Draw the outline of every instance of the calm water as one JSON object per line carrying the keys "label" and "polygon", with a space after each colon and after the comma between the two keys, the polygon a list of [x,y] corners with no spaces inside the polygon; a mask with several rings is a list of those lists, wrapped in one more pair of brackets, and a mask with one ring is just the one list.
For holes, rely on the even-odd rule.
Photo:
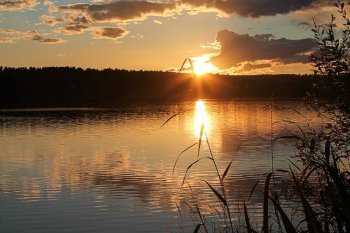
{"label": "calm water", "polygon": [[[264,109],[270,102],[258,101],[234,101],[230,102],[210,101],[199,101],[173,105],[151,106],[139,106],[116,109],[52,109],[0,112],[0,232],[46,232],[179,232],[183,228],[194,229],[191,221],[179,217],[177,206],[184,209],[184,202],[216,200],[201,180],[215,182],[215,176],[212,164],[209,160],[204,160],[192,167],[186,177],[185,185],[180,188],[187,166],[197,158],[197,146],[183,153],[172,175],[173,164],[180,152],[198,140],[201,125],[204,124],[214,154],[222,172],[233,157],[234,161],[226,180],[231,201],[246,200],[254,184],[262,175],[271,170],[271,119],[273,123],[273,137],[287,134],[287,130],[297,130],[291,120],[303,125],[307,120],[291,110],[272,111]],[[288,168],[288,161],[284,158],[294,154],[290,146],[291,142],[279,141],[274,144],[274,168]],[[318,125],[318,118],[306,111],[298,102],[276,102],[277,105],[297,109],[314,124]],[[200,155],[204,157],[209,155],[207,146],[203,143]],[[161,128],[162,123],[174,113],[180,113]],[[239,144],[242,144],[236,155],[235,152]],[[192,197],[188,190],[190,185],[192,189]],[[254,199],[259,204],[259,194]]]}

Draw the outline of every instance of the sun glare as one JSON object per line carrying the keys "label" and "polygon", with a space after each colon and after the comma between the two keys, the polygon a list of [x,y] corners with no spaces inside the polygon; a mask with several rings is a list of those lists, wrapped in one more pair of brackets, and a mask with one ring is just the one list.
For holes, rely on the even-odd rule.
{"label": "sun glare", "polygon": [[212,73],[216,71],[217,71],[217,69],[210,61],[210,57],[206,56],[200,56],[202,57],[198,57],[192,58],[193,66],[194,73],[198,76],[200,76],[208,73]]}
{"label": "sun glare", "polygon": [[[199,137],[202,126],[204,126],[204,129],[207,133],[210,129],[210,127],[208,115],[206,110],[205,103],[201,100],[197,100],[199,101],[196,101],[195,113],[194,122],[194,133],[196,137]],[[205,140],[205,135],[202,135],[202,140]]]}

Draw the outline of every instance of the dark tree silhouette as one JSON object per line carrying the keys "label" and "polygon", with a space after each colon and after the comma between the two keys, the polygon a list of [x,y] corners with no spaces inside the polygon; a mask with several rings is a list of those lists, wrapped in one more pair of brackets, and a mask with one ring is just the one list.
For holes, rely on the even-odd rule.
{"label": "dark tree silhouette", "polygon": [[138,102],[144,103],[178,101],[194,100],[199,98],[208,99],[253,98],[270,98],[272,93],[277,98],[303,98],[310,89],[315,81],[312,76],[304,75],[273,75],[239,76],[217,75],[205,75],[200,78],[194,78],[192,74],[156,71],[133,71],[114,69],[99,70],[95,69],[84,69],[72,67],[18,68],[0,67],[0,108],[41,107],[110,107]]}

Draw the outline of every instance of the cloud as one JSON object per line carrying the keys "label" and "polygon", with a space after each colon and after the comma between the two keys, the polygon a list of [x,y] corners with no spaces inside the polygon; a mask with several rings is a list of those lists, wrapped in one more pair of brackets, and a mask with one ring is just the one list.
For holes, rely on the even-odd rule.
{"label": "cloud", "polygon": [[13,38],[7,37],[0,37],[0,44],[13,43],[15,42]]}
{"label": "cloud", "polygon": [[22,32],[18,31],[14,29],[2,29],[4,28],[0,29],[0,44],[9,43],[14,43],[18,41],[22,36]]}
{"label": "cloud", "polygon": [[123,29],[119,28],[109,27],[104,27],[102,28],[94,28],[93,32],[94,34],[94,38],[99,39],[107,39],[116,40],[126,35],[128,32]]}
{"label": "cloud", "polygon": [[152,15],[165,15],[168,11],[175,10],[176,6],[175,2],[159,2],[137,1],[131,1],[121,0],[123,1],[110,2],[98,4],[75,4],[63,6],[59,8],[62,13],[68,13],[76,15],[83,15],[95,22],[118,21],[138,20],[147,18],[147,16]]}
{"label": "cloud", "polygon": [[102,1],[94,0],[91,4],[83,3],[64,5],[58,8],[61,12],[75,15],[80,14],[85,15],[95,22],[118,21],[143,20],[150,16],[165,16],[175,12],[179,13],[182,11],[192,12],[214,11],[219,13],[228,15],[235,14],[246,17],[251,17],[270,16],[280,14],[285,14],[296,11],[317,7],[326,3],[321,4],[322,0],[251,0],[247,1],[235,0],[196,0],[150,1],[140,0],[132,1],[128,0],[112,1]]}
{"label": "cloud", "polygon": [[44,0],[43,3],[43,5],[47,6],[52,5],[54,4],[52,0]]}
{"label": "cloud", "polygon": [[0,30],[0,34],[2,34],[10,36],[18,36],[22,34],[23,33],[19,31],[14,29],[5,28],[5,29],[3,28],[1,29]]}
{"label": "cloud", "polygon": [[[65,42],[63,39],[59,38],[55,38],[45,37],[41,35],[36,31],[26,31],[24,32],[13,29],[0,29],[0,43],[12,43],[16,42],[20,40],[30,40],[40,42],[38,43],[53,44],[63,43]],[[3,38],[2,35],[6,35]]]}
{"label": "cloud", "polygon": [[56,24],[63,23],[64,20],[62,18],[58,18],[54,16],[48,15],[44,15],[40,16],[40,18],[42,22],[43,23],[51,26],[55,26]]}
{"label": "cloud", "polygon": [[[52,0],[45,0],[45,5],[57,10],[61,13],[60,17],[44,15],[41,17],[41,21],[48,25],[54,26],[59,23],[63,23],[65,25],[55,31],[69,35],[82,33],[89,30],[94,30],[93,27],[98,28],[106,28],[106,23],[122,23],[124,27],[129,22],[146,20],[149,16],[171,16],[185,12],[189,14],[193,14],[201,12],[216,12],[221,15],[236,14],[248,17],[255,17],[287,13],[307,8],[315,7],[322,0],[251,0],[247,1],[235,0],[162,0],[155,1],[147,0],[93,0],[88,3],[67,4],[59,6],[55,6]],[[112,37],[108,35],[104,36],[105,33],[99,29],[93,34],[95,38],[111,38],[113,39],[123,37],[119,35]],[[152,19],[155,24],[163,24],[159,19]]]}
{"label": "cloud", "polygon": [[26,9],[30,9],[38,5],[38,2],[35,0],[19,0],[15,1],[4,1],[0,2],[0,11],[16,11]]}
{"label": "cloud", "polygon": [[74,34],[78,34],[82,33],[88,29],[88,26],[84,25],[77,24],[74,24],[70,25],[66,25],[63,30],[63,33],[69,35]]}
{"label": "cloud", "polygon": [[164,24],[159,20],[154,20],[152,21],[156,24],[160,24],[158,25]]}
{"label": "cloud", "polygon": [[85,16],[71,16],[67,19],[66,20],[67,22],[73,24],[89,24],[93,23],[92,21]]}
{"label": "cloud", "polygon": [[[316,6],[322,0],[251,0],[247,1],[235,0],[162,0],[155,1],[147,0],[93,0],[88,3],[79,3],[56,6],[52,0],[44,0],[43,4],[49,7],[49,12],[58,11],[61,15],[42,15],[40,18],[43,23],[52,26],[62,23],[65,26],[55,29],[56,32],[68,35],[77,34],[92,30],[94,37],[98,39],[103,38],[115,39],[120,38],[126,34],[124,30],[121,36],[118,34],[114,37],[100,29],[96,31],[94,28],[106,28],[106,23],[120,23],[124,26],[130,22],[146,20],[149,16],[171,16],[185,12],[189,14],[194,13],[213,11],[219,14],[236,14],[248,17],[255,17],[287,13],[303,9],[308,9]],[[152,19],[155,24],[163,24],[159,19]]]}
{"label": "cloud", "polygon": [[320,4],[321,0],[251,0],[247,1],[235,0],[181,0],[182,3],[187,4],[191,6],[198,7],[204,7],[208,9],[215,9],[223,13],[228,14],[237,14],[241,16],[247,17],[251,17],[270,16],[280,14],[286,14],[291,12],[308,8]]}
{"label": "cloud", "polygon": [[92,0],[92,2],[97,3],[104,3],[113,2],[113,0]]}
{"label": "cloud", "polygon": [[59,38],[46,38],[39,35],[35,35],[31,40],[39,42],[39,43],[54,44],[64,43],[65,41],[63,39]]}
{"label": "cloud", "polygon": [[269,63],[257,64],[251,63],[248,63],[244,64],[242,68],[239,72],[248,72],[254,70],[261,69],[270,68],[272,65]]}
{"label": "cloud", "polygon": [[300,22],[296,25],[303,28],[309,29],[313,27],[311,23],[304,21]]}
{"label": "cloud", "polygon": [[279,39],[274,39],[272,34],[267,34],[252,36],[247,34],[241,35],[231,31],[223,30],[218,32],[216,40],[220,45],[221,49],[219,55],[212,58],[212,63],[222,69],[238,66],[242,63],[247,62],[255,62],[261,60],[270,60],[284,64],[293,63],[305,63],[308,61],[307,54],[313,51],[317,46],[317,45],[314,39],[309,38],[297,40],[292,40],[283,38]]}
{"label": "cloud", "polygon": [[22,39],[32,40],[33,41],[37,41],[38,43],[53,44],[65,43],[65,41],[63,39],[59,38],[52,38],[44,37],[41,35],[36,31],[29,31],[22,33]]}

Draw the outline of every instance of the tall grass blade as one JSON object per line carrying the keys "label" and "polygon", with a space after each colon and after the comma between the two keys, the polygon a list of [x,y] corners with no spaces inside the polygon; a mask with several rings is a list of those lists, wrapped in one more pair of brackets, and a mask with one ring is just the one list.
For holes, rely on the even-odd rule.
{"label": "tall grass blade", "polygon": [[296,124],[300,132],[301,132],[304,139],[307,138],[304,131],[299,125],[300,124]]}
{"label": "tall grass blade", "polygon": [[252,189],[248,198],[249,201],[251,197],[255,190],[257,186],[260,181],[260,180],[261,179],[257,180]]}
{"label": "tall grass blade", "polygon": [[228,172],[233,161],[232,159],[231,161],[225,170],[221,179],[223,181]]}
{"label": "tall grass blade", "polygon": [[288,158],[281,155],[278,156],[282,157],[283,157],[283,158],[288,160],[297,170],[301,171],[301,170],[293,161]]}
{"label": "tall grass blade", "polygon": [[227,233],[228,232],[228,228],[230,227],[226,226],[219,232],[221,233],[226,232]]}
{"label": "tall grass blade", "polygon": [[295,135],[284,135],[286,136],[281,136],[274,139],[273,138],[273,142],[274,142],[281,139],[293,139],[304,140],[300,137]]}
{"label": "tall grass blade", "polygon": [[175,204],[176,206],[179,214],[182,219],[182,214],[180,210],[180,208],[176,202]]}
{"label": "tall grass blade", "polygon": [[195,213],[191,206],[187,201],[183,201],[184,204],[188,207],[192,214],[196,214]]}
{"label": "tall grass blade", "polygon": [[337,209],[341,211],[344,220],[349,227],[350,225],[350,196],[347,190],[347,186],[343,181],[339,172],[337,168],[329,166],[327,166],[328,168],[329,173],[335,185],[336,192],[334,189],[332,191],[336,197],[336,203],[340,203],[338,204],[337,205]]}
{"label": "tall grass blade", "polygon": [[305,187],[306,182],[312,173],[316,170],[317,170],[317,167],[312,168],[307,174],[306,174],[304,179],[302,181],[302,187]]}
{"label": "tall grass blade", "polygon": [[192,74],[194,74],[195,75],[193,63],[191,59],[190,58],[186,58],[182,64],[182,65],[179,71],[180,73],[182,71],[187,61],[188,61],[188,62],[190,65],[191,70]]}
{"label": "tall grass blade", "polygon": [[198,152],[197,157],[199,158],[200,151],[202,139],[204,128],[204,124],[202,124],[200,130],[200,132],[198,144]]}
{"label": "tall grass blade", "polygon": [[183,178],[182,186],[184,185],[185,179],[188,172],[191,167],[200,161],[207,158],[208,159],[212,160],[212,158],[208,157],[205,157],[198,159],[189,165],[186,170]]}
{"label": "tall grass blade", "polygon": [[[303,170],[301,173],[300,177],[299,181],[300,179],[300,181],[304,179],[304,177],[311,166],[311,164],[308,164]],[[302,186],[301,186],[302,188],[304,187]]]}
{"label": "tall grass blade", "polygon": [[284,107],[276,105],[272,105],[271,107],[272,107],[276,110],[289,110],[293,111],[307,120],[308,120],[308,118],[297,110],[293,108],[289,107]]}
{"label": "tall grass blade", "polygon": [[178,161],[182,154],[194,146],[198,144],[198,142],[197,142],[193,144],[188,147],[181,152],[178,156],[173,167],[172,173],[174,173],[174,171]]}
{"label": "tall grass blade", "polygon": [[330,160],[330,151],[331,149],[330,142],[328,139],[325,144],[325,155],[327,164],[329,165],[330,161],[329,158]]}
{"label": "tall grass blade", "polygon": [[263,212],[263,232],[265,233],[269,233],[269,223],[268,218],[269,220],[268,211],[268,198],[269,186],[272,173],[271,171],[267,176],[265,182],[264,195]]}
{"label": "tall grass blade", "polygon": [[175,113],[175,114],[168,118],[160,127],[161,128],[165,125],[172,119],[178,115],[179,115],[179,113]]}
{"label": "tall grass blade", "polygon": [[188,58],[189,63],[193,74],[195,75],[194,65],[193,64],[192,60]]}
{"label": "tall grass blade", "polygon": [[[223,181],[229,170],[233,161],[233,158],[225,170],[221,179],[221,181]],[[235,154],[237,154],[238,151],[241,145],[240,143],[236,150]]]}
{"label": "tall grass blade", "polygon": [[195,229],[194,228],[194,233],[198,233],[200,229],[200,228],[203,224],[201,222],[199,225],[198,223]]}
{"label": "tall grass blade", "polygon": [[315,148],[316,150],[315,146],[316,142],[314,138],[313,137],[310,141],[310,153],[313,153],[311,154],[315,153]]}
{"label": "tall grass blade", "polygon": [[179,71],[180,73],[182,71],[186,63],[187,59],[187,57],[183,62],[181,67]]}
{"label": "tall grass blade", "polygon": [[283,169],[276,169],[276,172],[280,172],[287,173],[290,171]]}
{"label": "tall grass blade", "polygon": [[[308,228],[308,232],[313,233],[321,233],[323,232],[322,227],[318,220],[317,221],[316,215],[312,209],[310,205],[306,199],[305,195],[304,195],[302,187],[299,180],[295,175],[293,171],[291,170],[292,177],[294,181],[295,185],[295,188],[299,196],[303,206],[304,213],[307,223]],[[305,173],[304,170],[303,173]]]}
{"label": "tall grass blade", "polygon": [[198,205],[195,205],[197,211],[201,221],[201,223],[203,226],[206,232],[208,233],[208,231],[205,224],[201,213],[199,207],[198,209]]}
{"label": "tall grass blade", "polygon": [[227,206],[227,202],[225,198],[216,190],[206,181],[204,180],[210,188],[222,203],[226,206]]}
{"label": "tall grass blade", "polygon": [[248,233],[253,233],[251,226],[248,212],[246,207],[246,203],[244,201],[244,213],[245,219],[247,230]]}
{"label": "tall grass blade", "polygon": [[269,195],[269,199],[271,200],[275,207],[277,209],[281,216],[284,227],[286,231],[286,233],[297,233],[296,229],[295,228],[285,212],[283,210],[278,202],[271,197]]}

